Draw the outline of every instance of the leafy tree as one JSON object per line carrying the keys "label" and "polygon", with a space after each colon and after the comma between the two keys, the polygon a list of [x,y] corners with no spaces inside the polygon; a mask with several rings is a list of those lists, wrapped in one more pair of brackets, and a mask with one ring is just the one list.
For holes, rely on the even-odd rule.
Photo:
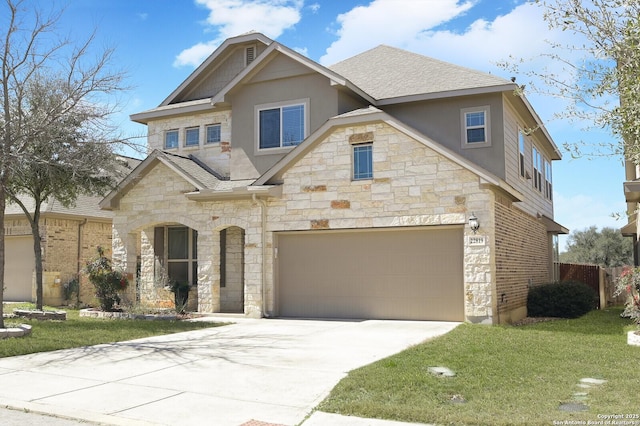
{"label": "leafy tree", "polygon": [[[113,49],[94,50],[92,45],[95,39],[94,33],[85,41],[77,45],[58,35],[56,26],[61,16],[62,11],[54,11],[46,15],[31,3],[21,0],[3,0],[0,12],[0,185],[0,327],[4,327],[2,302],[3,298],[5,262],[5,234],[4,229],[6,200],[20,187],[19,170],[36,170],[38,164],[59,167],[64,158],[75,158],[67,153],[54,153],[43,147],[50,142],[59,147],[70,142],[68,138],[78,127],[86,137],[76,140],[78,147],[91,140],[91,131],[98,135],[94,140],[107,143],[106,135],[114,135],[109,142],[118,141],[108,123],[108,116],[116,110],[108,101],[109,97],[123,90],[124,73],[112,69]],[[54,74],[57,90],[47,88],[45,84],[54,82]],[[83,122],[82,117],[91,117]],[[58,195],[65,195],[64,189]]]}
{"label": "leafy tree", "polygon": [[595,264],[605,267],[613,267],[633,264],[633,247],[631,239],[623,237],[619,230],[612,228],[604,227],[599,232],[596,226],[592,226],[583,230],[574,231],[568,236],[567,243],[567,251],[560,254],[560,261],[564,263],[572,263]]}
{"label": "leafy tree", "polygon": [[[35,135],[25,147],[22,155],[12,172],[12,178],[6,189],[8,200],[19,205],[30,223],[34,242],[36,281],[36,309],[43,310],[43,271],[40,232],[40,216],[42,204],[53,198],[66,207],[73,206],[79,195],[100,195],[115,184],[117,158],[112,151],[113,145],[106,141],[99,139],[102,135],[93,126],[95,119],[102,119],[103,111],[93,106],[68,110],[47,128]],[[58,79],[39,76],[25,86],[25,98],[29,107],[29,120],[37,122],[58,108],[64,108],[66,100],[71,96],[66,91],[70,87]]]}
{"label": "leafy tree", "polygon": [[[564,110],[556,113],[556,117],[582,123],[594,129],[607,128],[618,138],[615,143],[605,142],[600,144],[605,154],[614,155],[623,154],[636,164],[640,164],[640,122],[637,118],[640,112],[640,81],[638,77],[640,69],[640,0],[533,0],[545,10],[543,15],[550,28],[572,33],[580,40],[576,45],[551,43],[549,52],[542,56],[548,66],[523,72],[531,80],[527,86],[528,90],[568,100],[569,104]],[[500,65],[518,74],[526,61],[513,59]],[[581,155],[582,143],[564,143],[564,148],[576,155]],[[575,54],[581,54],[583,58],[575,59]]]}

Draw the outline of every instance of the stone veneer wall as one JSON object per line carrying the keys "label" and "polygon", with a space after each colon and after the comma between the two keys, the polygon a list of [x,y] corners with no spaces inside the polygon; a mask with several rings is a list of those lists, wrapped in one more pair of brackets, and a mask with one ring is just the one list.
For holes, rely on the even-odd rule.
{"label": "stone veneer wall", "polygon": [[[193,115],[183,116],[176,118],[163,119],[151,121],[148,125],[148,144],[149,150],[157,149],[164,150],[164,135],[167,130],[179,130],[179,147],[166,151],[185,156],[193,155],[223,175],[229,176],[230,147],[231,133],[231,111],[218,111]],[[221,124],[221,143],[206,144],[206,125]],[[199,127],[200,146],[184,147],[186,128]]]}
{"label": "stone veneer wall", "polygon": [[[269,201],[268,216],[269,244],[272,244],[273,231],[285,231],[319,229],[346,229],[414,226],[465,225],[472,210],[479,218],[482,225],[481,232],[485,237],[485,244],[478,246],[468,246],[469,229],[465,226],[464,264],[465,312],[467,320],[474,322],[492,322],[493,257],[491,237],[493,233],[493,192],[480,188],[478,176],[384,123],[369,125],[338,129],[308,153],[285,173],[282,199]],[[373,141],[374,180],[351,180],[352,143]],[[268,269],[269,289],[273,289],[272,276],[273,264]],[[270,297],[268,307],[273,310],[274,302]]]}
{"label": "stone veneer wall", "polygon": [[[164,164],[158,164],[122,198],[114,219],[113,260],[134,272],[137,251],[141,254],[142,289],[152,289],[154,284],[153,227],[160,224],[181,224],[198,230],[198,270],[197,307],[199,312],[221,312],[221,303],[219,255],[220,251],[219,231],[233,226],[244,230],[244,313],[250,316],[267,316],[275,314],[274,252],[273,247],[274,233],[280,231],[455,225],[465,227],[464,254],[465,317],[468,321],[489,323],[493,321],[495,265],[494,232],[494,192],[481,186],[478,176],[419,142],[384,123],[337,129],[285,172],[282,197],[269,199],[263,205],[261,200],[231,200],[211,202],[189,201],[183,194],[194,190],[192,186]],[[373,141],[374,179],[358,181],[351,180],[352,143]],[[483,236],[482,244],[470,244],[467,219],[472,211],[477,215],[482,226],[477,236]],[[263,240],[262,217],[264,213],[267,226]],[[263,253],[266,261],[263,268]]]}
{"label": "stone veneer wall", "polygon": [[114,228],[113,253],[114,261],[121,265],[129,272],[135,272],[136,256],[140,252],[141,270],[141,295],[149,301],[167,300],[159,292],[155,280],[155,259],[153,251],[153,226],[175,224],[187,226],[198,231],[198,286],[190,295],[189,302],[200,312],[220,312],[221,308],[219,252],[220,254],[220,230],[235,226],[245,230],[244,251],[245,264],[244,268],[245,302],[244,314],[256,317],[262,316],[262,255],[261,206],[251,200],[229,200],[222,202],[197,202],[186,199],[185,193],[193,191],[193,186],[184,180],[166,165],[160,163],[154,168],[120,200],[120,204],[113,221]]}
{"label": "stone veneer wall", "polygon": [[243,312],[243,284],[244,278],[243,274],[244,270],[243,252],[244,250],[244,240],[243,229],[236,227],[231,227],[226,229],[226,266],[226,286],[221,289],[221,312]]}
{"label": "stone veneer wall", "polygon": [[548,237],[545,226],[533,217],[514,206],[509,200],[498,197],[495,204],[496,218],[496,293],[498,317],[501,323],[516,321],[526,316],[526,305],[529,286],[549,282],[550,278],[548,271],[549,258]]}

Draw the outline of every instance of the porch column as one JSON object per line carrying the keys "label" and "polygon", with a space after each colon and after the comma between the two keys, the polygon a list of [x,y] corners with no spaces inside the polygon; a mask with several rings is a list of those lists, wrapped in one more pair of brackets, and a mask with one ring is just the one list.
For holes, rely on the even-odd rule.
{"label": "porch column", "polygon": [[219,231],[205,230],[198,230],[198,242],[197,246],[198,254],[198,312],[206,312],[213,313],[220,312],[220,235]]}
{"label": "porch column", "polygon": [[156,301],[157,297],[155,289],[156,262],[154,248],[154,228],[152,227],[141,230],[141,255],[140,286],[139,291],[141,304],[150,304]]}
{"label": "porch column", "polygon": [[129,286],[126,292],[126,297],[129,302],[135,302],[135,286],[137,255],[136,251],[137,247],[137,234],[123,232],[114,226],[113,230],[112,251],[112,263],[114,267],[122,269],[125,273],[129,282]]}

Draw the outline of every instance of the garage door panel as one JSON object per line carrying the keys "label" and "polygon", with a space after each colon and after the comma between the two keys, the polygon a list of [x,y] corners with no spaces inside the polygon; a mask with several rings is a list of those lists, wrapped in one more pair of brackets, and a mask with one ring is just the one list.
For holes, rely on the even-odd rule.
{"label": "garage door panel", "polygon": [[32,301],[32,289],[33,273],[35,265],[35,257],[33,249],[33,239],[30,235],[29,237],[22,236],[18,237],[8,237],[5,241],[5,288],[3,296],[5,301]]}
{"label": "garage door panel", "polygon": [[277,293],[280,316],[313,317],[413,319],[426,319],[459,321],[464,319],[463,284],[463,233],[462,228],[444,228],[427,227],[418,229],[335,232],[322,231],[303,233],[278,234],[278,276]]}

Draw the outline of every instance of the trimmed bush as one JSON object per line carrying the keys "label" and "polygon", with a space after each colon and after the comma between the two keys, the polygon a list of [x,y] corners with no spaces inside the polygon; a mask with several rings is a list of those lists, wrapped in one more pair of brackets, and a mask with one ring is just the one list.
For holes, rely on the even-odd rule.
{"label": "trimmed bush", "polygon": [[577,318],[587,313],[596,307],[597,300],[597,296],[594,290],[584,283],[576,281],[568,281],[564,282],[547,284],[531,288],[529,290],[527,302],[528,316],[533,317],[546,317]]}

